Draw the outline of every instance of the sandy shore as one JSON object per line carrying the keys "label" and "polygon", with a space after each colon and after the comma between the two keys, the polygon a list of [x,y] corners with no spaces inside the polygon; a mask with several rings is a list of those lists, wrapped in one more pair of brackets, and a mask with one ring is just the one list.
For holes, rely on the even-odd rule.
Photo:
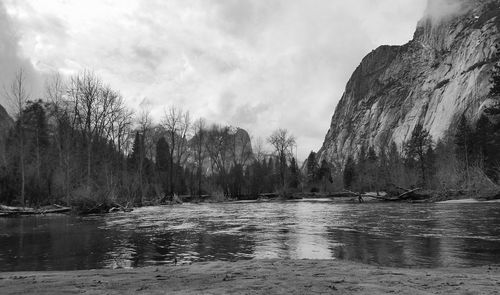
{"label": "sandy shore", "polygon": [[46,272],[8,272],[0,273],[0,294],[229,294],[405,294],[500,294],[500,270],[498,266],[471,268],[407,269],[378,267],[338,260],[250,260],[235,262],[210,262],[179,266],[148,267],[133,269]]}

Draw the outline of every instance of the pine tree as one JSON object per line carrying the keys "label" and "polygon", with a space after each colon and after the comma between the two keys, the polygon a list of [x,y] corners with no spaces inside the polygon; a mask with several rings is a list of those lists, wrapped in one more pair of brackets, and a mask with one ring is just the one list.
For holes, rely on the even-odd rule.
{"label": "pine tree", "polygon": [[311,151],[308,157],[306,162],[307,176],[307,182],[309,183],[313,183],[319,178],[317,177],[318,171],[318,164],[316,158],[316,153],[312,151]]}
{"label": "pine tree", "polygon": [[331,173],[331,169],[329,164],[324,158],[321,162],[320,169],[319,167],[318,173],[318,177],[321,182],[322,182],[323,186],[323,191],[327,190],[326,189],[327,183],[332,183],[333,181]]}
{"label": "pine tree", "polygon": [[129,161],[131,169],[135,170],[139,169],[141,156],[142,156],[142,150],[141,152],[142,147],[142,143],[141,136],[139,132],[136,132],[132,148],[132,151],[129,157]]}
{"label": "pine tree", "polygon": [[170,161],[169,146],[165,138],[165,137],[162,136],[158,141],[156,147],[156,163],[157,169],[163,172],[169,171],[168,170]]}
{"label": "pine tree", "polygon": [[35,172],[30,181],[31,187],[28,188],[27,197],[38,204],[45,198],[48,197],[49,193],[46,186],[43,186],[44,180],[49,172],[48,170],[49,166],[46,160],[47,159],[47,155],[46,151],[49,145],[49,137],[45,110],[42,101],[39,100],[35,102],[29,101],[22,115],[24,118],[23,125],[26,147],[26,156],[27,164],[33,167]]}
{"label": "pine tree", "polygon": [[387,173],[388,179],[387,177],[386,183],[391,185],[400,184],[403,174],[404,167],[403,166],[403,160],[401,157],[397,144],[393,141],[390,145],[387,155]]}
{"label": "pine tree", "polygon": [[413,131],[411,137],[404,145],[405,159],[408,167],[417,169],[419,172],[422,185],[426,185],[428,177],[427,172],[427,159],[426,154],[431,147],[432,149],[432,139],[428,131],[424,129],[421,124],[417,124],[417,125]]}
{"label": "pine tree", "polygon": [[298,166],[294,157],[292,157],[290,163],[290,188],[296,189],[299,185],[299,170]]}
{"label": "pine tree", "polygon": [[436,164],[435,166],[436,160],[436,155],[432,146],[432,145],[426,150],[425,157],[425,171],[427,175],[426,178],[427,183],[423,183],[432,187],[433,187],[434,183],[433,182],[436,171]]}
{"label": "pine tree", "polygon": [[378,190],[378,178],[379,173],[378,164],[378,157],[374,149],[371,145],[368,150],[366,161],[367,179],[368,185],[371,192],[374,188],[377,192]]}
{"label": "pine tree", "polygon": [[164,193],[168,192],[169,187],[169,182],[168,174],[170,162],[170,158],[169,147],[166,140],[162,135],[158,141],[156,147],[156,168],[158,172],[159,179],[158,180],[160,183]]}
{"label": "pine tree", "polygon": [[356,167],[357,175],[356,179],[360,190],[364,191],[367,186],[368,182],[369,183],[368,179],[367,164],[367,159],[366,146],[362,145],[358,154],[358,157]]}
{"label": "pine tree", "polygon": [[459,120],[456,133],[455,134],[454,142],[456,146],[456,154],[459,160],[463,161],[469,167],[469,157],[471,153],[472,143],[472,130],[464,114],[462,114]]}
{"label": "pine tree", "polygon": [[344,187],[348,189],[351,189],[357,177],[356,172],[356,164],[352,156],[349,156],[346,161],[346,163],[344,167],[343,175]]}
{"label": "pine tree", "polygon": [[389,162],[386,150],[384,146],[382,146],[382,147],[379,154],[379,158],[377,166],[378,172],[378,177],[377,181],[378,183],[378,187],[383,190],[383,189],[387,187],[390,182],[389,177],[390,179],[390,169],[393,167],[389,167]]}
{"label": "pine tree", "polygon": [[468,186],[469,178],[469,169],[471,166],[471,159],[473,151],[473,132],[470,126],[467,121],[465,114],[462,114],[459,120],[456,133],[454,138],[455,148],[455,154],[457,159],[463,164],[465,173],[465,180]]}

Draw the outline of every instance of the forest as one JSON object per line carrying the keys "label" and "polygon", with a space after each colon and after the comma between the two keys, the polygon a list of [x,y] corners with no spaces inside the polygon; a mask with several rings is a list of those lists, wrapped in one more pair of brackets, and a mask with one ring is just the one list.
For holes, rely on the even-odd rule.
{"label": "forest", "polygon": [[137,114],[127,108],[120,93],[110,88],[94,73],[86,71],[65,81],[57,74],[47,83],[44,97],[35,99],[28,93],[25,74],[21,69],[6,90],[5,97],[15,108],[15,119],[4,140],[5,145],[0,170],[0,203],[12,205],[35,206],[59,203],[90,211],[113,206],[137,206],[170,202],[178,195],[187,195],[195,199],[211,196],[219,199],[238,198],[276,191],[285,187],[285,181],[296,178],[288,187],[297,187],[299,170],[294,158],[290,156],[295,143],[295,138],[283,129],[277,130],[266,139],[275,152],[264,152],[262,140],[258,140],[254,148],[247,132],[239,128],[214,124],[208,125],[204,119],[192,120],[188,112],[176,107],[166,109],[160,123],[154,123],[150,113],[144,110]]}
{"label": "forest", "polygon": [[[155,122],[147,110],[135,113],[127,107],[121,94],[106,84],[94,73],[87,70],[66,80],[56,74],[46,84],[45,94],[35,98],[27,91],[25,72],[20,70],[5,90],[4,96],[13,106],[15,116],[2,142],[2,156],[0,160],[0,204],[36,207],[49,204],[61,204],[77,208],[85,212],[106,210],[114,206],[127,207],[170,203],[182,200],[199,201],[203,200],[254,199],[266,194],[287,198],[296,193],[348,191],[365,192],[389,191],[395,187],[422,188],[436,190],[478,190],[497,187],[500,177],[500,125],[488,116],[481,116],[475,124],[464,114],[458,116],[455,129],[436,142],[420,124],[414,128],[411,138],[399,145],[392,143],[378,150],[373,147],[364,148],[348,157],[344,163],[330,163],[311,152],[301,169],[293,153],[295,138],[285,129],[277,129],[266,140],[272,150],[266,152],[263,140],[259,139],[253,143],[245,129],[208,123],[204,118],[193,120],[188,111],[173,106],[165,110],[160,122]],[[492,72],[490,97],[497,98],[500,94],[500,66],[496,65]]]}

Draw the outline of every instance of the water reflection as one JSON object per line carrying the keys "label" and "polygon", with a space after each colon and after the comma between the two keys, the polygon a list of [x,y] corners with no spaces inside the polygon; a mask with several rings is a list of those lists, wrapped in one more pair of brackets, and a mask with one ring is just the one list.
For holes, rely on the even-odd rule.
{"label": "water reflection", "polygon": [[192,261],[276,258],[306,259],[344,259],[387,266],[468,266],[500,263],[500,204],[351,204],[341,205],[323,201],[213,204],[188,204],[176,207],[152,207],[139,209],[133,212],[113,215],[85,217],[57,216],[45,216],[14,218],[0,218],[0,271],[22,270],[58,270],[129,267],[172,263],[175,258],[181,263],[187,263]]}

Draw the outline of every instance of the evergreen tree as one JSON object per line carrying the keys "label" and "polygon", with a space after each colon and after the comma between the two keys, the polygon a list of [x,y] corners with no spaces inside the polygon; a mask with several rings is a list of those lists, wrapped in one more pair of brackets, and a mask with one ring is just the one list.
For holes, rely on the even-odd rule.
{"label": "evergreen tree", "polygon": [[498,152],[500,149],[500,124],[491,123],[487,117],[483,116],[477,121],[476,129],[473,135],[474,147],[473,147],[476,160],[483,169],[488,177],[495,181],[499,181],[499,173],[498,169],[500,161],[500,153]]}
{"label": "evergreen tree", "polygon": [[158,141],[156,147],[156,165],[158,170],[166,172],[169,168],[170,159],[169,158],[170,154],[169,153],[169,146],[165,138],[165,137],[162,136]]}
{"label": "evergreen tree", "polygon": [[319,178],[317,177],[318,171],[318,164],[316,158],[316,153],[312,151],[311,151],[308,157],[306,162],[307,176],[307,182],[309,183],[313,183]]}
{"label": "evergreen tree", "polygon": [[463,164],[463,169],[465,173],[465,181],[468,185],[470,176],[469,170],[472,165],[473,151],[474,142],[473,144],[473,131],[466,119],[465,114],[462,114],[459,120],[457,128],[454,139],[455,153],[456,158]]}
{"label": "evergreen tree", "polygon": [[425,172],[427,175],[426,179],[428,183],[424,183],[432,188],[435,186],[434,179],[434,178],[436,171],[436,164],[435,166],[436,160],[436,155],[432,146],[432,145],[426,150],[425,157]]}
{"label": "evergreen tree", "polygon": [[403,166],[402,159],[399,152],[397,145],[395,142],[391,142],[389,150],[387,156],[387,164],[388,174],[387,183],[391,185],[397,184],[400,180],[403,173]]}
{"label": "evergreen tree", "polygon": [[344,167],[343,175],[344,187],[348,189],[351,189],[357,177],[356,172],[356,164],[352,156],[349,156],[346,161],[346,163]]}
{"label": "evergreen tree", "polygon": [[290,188],[296,189],[297,188],[298,188],[300,182],[299,177],[299,170],[298,166],[294,157],[292,157],[290,163]]}
{"label": "evergreen tree", "polygon": [[141,136],[139,132],[136,132],[132,148],[132,151],[129,157],[130,168],[134,170],[140,169],[139,168],[140,164],[143,153],[142,152],[142,141]]}
{"label": "evergreen tree", "polygon": [[242,188],[244,181],[243,167],[241,164],[237,164],[232,166],[229,173],[230,193],[231,196],[237,198],[241,196],[242,194]]}
{"label": "evergreen tree", "polygon": [[358,154],[358,157],[356,165],[356,169],[357,173],[356,182],[358,185],[360,190],[363,191],[367,188],[369,182],[368,180],[367,161],[366,146],[362,145]]}
{"label": "evergreen tree", "polygon": [[159,179],[158,180],[160,183],[164,193],[168,192],[169,185],[168,170],[169,172],[170,158],[169,147],[166,140],[162,135],[158,141],[156,145],[156,168],[158,172]]}
{"label": "evergreen tree", "polygon": [[473,138],[472,134],[473,134],[472,130],[466,119],[465,114],[462,114],[459,120],[456,133],[455,134],[454,142],[456,147],[456,155],[458,159],[464,162],[467,167],[470,166],[470,158],[472,150],[473,142],[472,143]]}
{"label": "evergreen tree", "polygon": [[137,131],[136,134],[133,145],[131,154],[129,160],[131,170],[135,172],[137,176],[137,180],[139,183],[140,193],[139,191],[135,198],[135,203],[142,204],[147,192],[146,193],[147,188],[145,183],[147,180],[145,176],[145,157],[144,140],[142,135]]}
{"label": "evergreen tree", "polygon": [[321,162],[320,169],[319,167],[318,173],[318,177],[321,182],[323,186],[323,191],[325,191],[328,183],[332,183],[333,181],[331,173],[331,169],[329,164],[324,158]]}
{"label": "evergreen tree", "polygon": [[377,167],[378,171],[378,177],[377,181],[379,185],[377,186],[382,190],[387,187],[390,182],[390,171],[391,167],[389,167],[389,162],[386,150],[383,146],[379,154],[379,158]]}
{"label": "evergreen tree", "polygon": [[417,124],[417,125],[413,131],[411,137],[404,145],[405,159],[408,167],[416,169],[420,175],[421,185],[426,185],[428,177],[427,173],[428,173],[427,169],[428,161],[426,156],[429,149],[432,148],[432,139],[428,131],[424,129],[421,124]]}
{"label": "evergreen tree", "polygon": [[379,173],[378,161],[378,157],[373,146],[370,146],[368,150],[366,161],[366,165],[367,175],[366,179],[370,191],[376,190],[377,191],[379,190],[378,181],[379,181],[378,177]]}

